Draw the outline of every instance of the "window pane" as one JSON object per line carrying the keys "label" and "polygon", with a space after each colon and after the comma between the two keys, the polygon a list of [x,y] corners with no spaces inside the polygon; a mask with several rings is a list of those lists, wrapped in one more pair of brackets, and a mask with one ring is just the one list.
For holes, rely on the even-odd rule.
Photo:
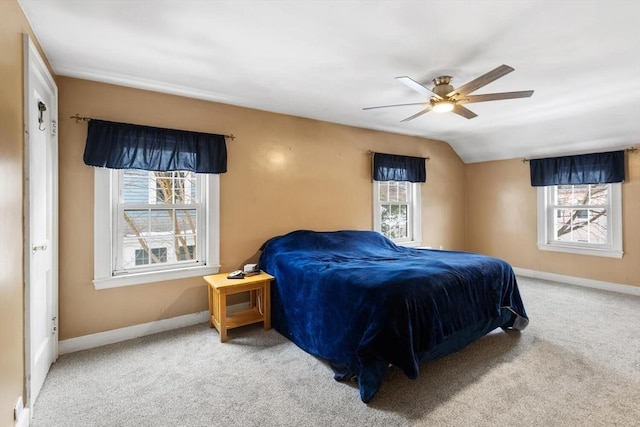
{"label": "window pane", "polygon": [[123,260],[122,263],[125,269],[135,266],[140,266],[149,264],[148,243],[146,239],[149,235],[149,210],[146,209],[142,210],[125,210],[123,213],[123,226],[121,230],[121,236]]}
{"label": "window pane", "polygon": [[573,186],[573,190],[572,201],[574,205],[588,205],[590,197],[589,185],[577,185]]}
{"label": "window pane", "polygon": [[129,170],[125,170],[123,173],[123,199],[124,203],[148,203],[149,195],[149,174],[147,171]]}
{"label": "window pane", "polygon": [[397,182],[398,188],[398,195],[396,201],[401,202],[407,202],[408,198],[407,196],[408,192],[408,183],[406,182],[399,182],[398,184]]}
{"label": "window pane", "polygon": [[197,211],[194,209],[175,209],[176,221],[175,234],[196,234],[197,215]]}
{"label": "window pane", "polygon": [[390,182],[389,185],[389,201],[394,202],[398,200],[398,184],[395,182]]}
{"label": "window pane", "polygon": [[161,247],[163,248],[152,248],[151,251],[151,263],[163,263],[167,262],[167,251],[166,247]]}
{"label": "window pane", "polygon": [[139,236],[144,235],[148,235],[149,229],[149,210],[146,209],[142,210],[124,210],[123,214],[124,218],[123,237]]}
{"label": "window pane", "polygon": [[561,206],[568,205],[572,205],[571,201],[573,193],[573,186],[569,185],[560,185],[555,187],[555,196],[556,204]]}
{"label": "window pane", "polygon": [[178,254],[177,257],[178,261],[185,261],[197,259],[196,256],[196,246],[194,245],[188,245],[186,246],[179,246],[178,250]]}
{"label": "window pane", "polygon": [[173,172],[152,172],[152,182],[155,182],[155,199],[154,203],[163,203],[170,204],[174,203],[173,196],[173,180],[172,178]]}
{"label": "window pane", "polygon": [[381,221],[381,233],[386,236],[389,237],[389,216],[390,214],[389,209],[387,205],[381,205],[380,207]]}
{"label": "window pane", "polygon": [[398,236],[402,238],[408,237],[408,207],[405,205],[400,206],[398,225]]}
{"label": "window pane", "polygon": [[196,197],[196,175],[192,172],[175,172],[174,187],[174,191],[175,203],[188,204],[197,202]]}
{"label": "window pane", "polygon": [[147,251],[142,249],[136,249],[135,252],[135,264],[136,266],[149,264],[149,257]]}
{"label": "window pane", "polygon": [[150,236],[160,236],[162,235],[167,236],[173,234],[174,224],[174,217],[175,213],[173,209],[154,209],[150,211],[149,220],[150,218]]}
{"label": "window pane", "polygon": [[571,237],[572,227],[572,217],[570,209],[557,209],[555,217],[556,218],[555,225],[555,241],[572,241],[572,235]]}
{"label": "window pane", "polygon": [[380,182],[378,183],[379,187],[379,201],[384,202],[389,201],[388,195],[389,187],[389,182]]}
{"label": "window pane", "polygon": [[587,204],[592,205],[608,205],[608,186],[605,184],[596,184],[594,185],[589,185],[589,193],[588,191],[589,199]]}

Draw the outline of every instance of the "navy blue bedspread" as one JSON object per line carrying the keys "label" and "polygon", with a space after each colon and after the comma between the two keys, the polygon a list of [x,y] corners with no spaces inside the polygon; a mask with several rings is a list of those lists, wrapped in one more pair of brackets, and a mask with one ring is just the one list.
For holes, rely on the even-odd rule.
{"label": "navy blue bedspread", "polygon": [[377,232],[356,231],[317,232],[302,230],[268,240],[264,245],[259,264],[261,269],[276,277],[272,287],[272,324],[277,330],[304,350],[329,362],[334,370],[336,379],[357,377],[362,401],[368,402],[379,390],[389,363],[399,367],[410,378],[417,378],[420,363],[435,359],[458,350],[496,328],[525,329],[528,320],[511,266],[503,260],[471,253],[405,248],[398,246]]}

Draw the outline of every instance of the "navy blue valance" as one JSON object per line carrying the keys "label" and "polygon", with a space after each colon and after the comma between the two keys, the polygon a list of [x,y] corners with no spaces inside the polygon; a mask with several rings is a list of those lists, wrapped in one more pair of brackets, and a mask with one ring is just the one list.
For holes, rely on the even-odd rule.
{"label": "navy blue valance", "polygon": [[378,153],[373,153],[373,179],[376,181],[397,181],[420,182],[426,182],[426,173],[425,158]]}
{"label": "navy blue valance", "polygon": [[116,169],[135,169],[153,171],[190,171],[198,173],[223,173],[227,171],[227,157],[226,144],[224,135],[211,134],[120,123],[91,119],[88,126],[88,131],[83,161],[88,165]]}
{"label": "navy blue valance", "polygon": [[621,182],[625,180],[624,151],[611,152],[590,154],[530,160],[530,166],[531,186],[537,186],[568,185],[610,183]]}

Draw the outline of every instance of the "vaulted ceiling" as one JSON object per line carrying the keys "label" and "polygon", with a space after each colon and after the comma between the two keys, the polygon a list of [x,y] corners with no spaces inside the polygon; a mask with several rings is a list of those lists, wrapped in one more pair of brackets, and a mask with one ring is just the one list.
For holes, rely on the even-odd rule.
{"label": "vaulted ceiling", "polygon": [[[447,141],[466,163],[521,157],[539,157],[627,148],[640,142],[640,1],[454,1],[289,1],[19,0],[56,74],[129,86],[349,125]],[[464,105],[479,115],[471,120],[455,114],[430,112],[407,122],[400,121],[422,110],[420,105],[368,110],[362,107],[429,101],[427,97],[398,82],[394,77],[406,75],[432,89],[432,78],[450,74],[455,88],[503,64],[511,65],[516,70],[472,93],[477,94],[534,89],[530,98],[485,102]]]}

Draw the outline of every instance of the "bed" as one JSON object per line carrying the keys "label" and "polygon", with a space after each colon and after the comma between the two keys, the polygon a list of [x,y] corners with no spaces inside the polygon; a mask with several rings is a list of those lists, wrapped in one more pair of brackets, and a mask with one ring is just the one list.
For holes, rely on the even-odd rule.
{"label": "bed", "polygon": [[272,286],[272,325],[278,331],[308,353],[328,361],[338,381],[357,377],[361,400],[368,403],[379,390],[389,365],[396,365],[410,378],[416,378],[421,364],[457,351],[496,328],[523,330],[528,322],[513,270],[505,261],[473,253],[408,248],[399,246],[377,232],[348,230],[329,232],[299,230],[269,240],[263,245],[259,263],[261,269],[276,277]]}

